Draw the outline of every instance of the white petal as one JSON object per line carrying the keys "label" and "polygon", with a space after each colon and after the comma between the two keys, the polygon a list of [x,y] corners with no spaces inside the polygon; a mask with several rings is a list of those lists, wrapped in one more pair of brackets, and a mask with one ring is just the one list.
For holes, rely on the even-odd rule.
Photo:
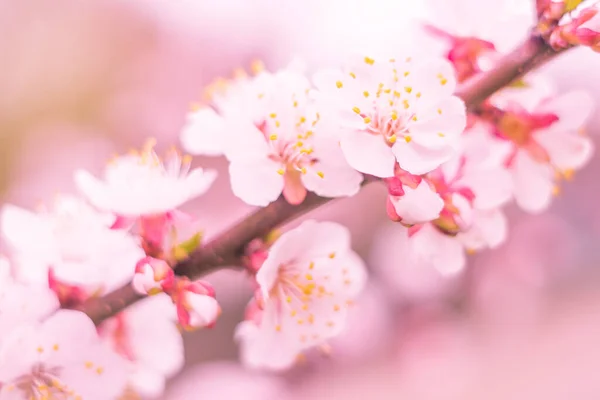
{"label": "white petal", "polygon": [[[359,192],[363,179],[363,175],[348,165],[337,165],[324,162],[318,162],[306,173],[301,176],[302,182],[306,189],[315,193],[320,196],[329,197],[353,196]],[[323,178],[316,173],[323,173]]]}
{"label": "white petal", "polygon": [[436,219],[439,215],[444,206],[444,202],[440,196],[433,190],[424,179],[415,189],[404,186],[405,195],[397,197],[392,197],[392,203],[398,215],[402,218],[402,222],[408,224],[415,224],[427,222]]}
{"label": "white petal", "polygon": [[284,186],[284,178],[277,172],[280,167],[279,164],[265,157],[264,159],[250,161],[246,162],[232,161],[229,166],[229,170],[232,189],[234,194],[248,204],[256,206],[265,206],[274,201],[278,198],[282,191]]}
{"label": "white petal", "polygon": [[459,140],[459,136],[465,128],[466,124],[466,113],[464,104],[460,98],[454,96],[444,99],[432,105],[431,109],[426,110],[422,113],[418,113],[416,122],[410,121],[410,130],[412,139],[417,143],[424,146],[436,148],[449,145],[456,146]]}
{"label": "white petal", "polygon": [[573,131],[578,129],[585,124],[592,112],[594,103],[593,99],[587,92],[579,91],[573,91],[568,93],[555,97],[541,104],[535,111],[539,113],[551,113],[557,115],[559,120],[551,126],[551,129],[561,131]]}
{"label": "white petal", "polygon": [[234,120],[228,123],[227,129],[231,131],[228,137],[227,142],[224,147],[226,157],[233,162],[241,162],[260,159],[267,156],[270,151],[267,141],[262,132],[251,121],[243,120]]}
{"label": "white petal", "polygon": [[514,164],[511,169],[512,171],[515,194],[515,198],[519,206],[528,212],[537,213],[543,211],[548,208],[551,202],[554,185],[554,174],[551,167],[546,164],[536,162],[523,152],[519,152],[515,159]]}
{"label": "white petal", "polygon": [[463,247],[460,241],[453,237],[443,234],[435,228],[428,224],[421,229],[410,238],[411,245],[413,249],[419,256],[421,262],[426,262],[441,273],[445,275],[453,275],[459,272],[464,268],[466,260]]}
{"label": "white petal", "polygon": [[192,154],[213,156],[217,156],[223,154],[223,147],[226,141],[226,136],[227,133],[225,120],[220,116],[211,108],[202,108],[194,112],[188,114],[186,124],[181,133],[181,141],[184,149]]}
{"label": "white petal", "polygon": [[442,58],[419,61],[410,67],[410,73],[406,83],[412,86],[413,91],[421,93],[417,106],[418,110],[424,110],[452,95],[456,86],[456,82],[455,75],[452,64]]}
{"label": "white petal", "polygon": [[164,376],[150,369],[144,368],[137,368],[129,377],[129,384],[135,393],[149,399],[159,398],[164,392],[166,384],[166,380]]}
{"label": "white petal", "polygon": [[77,186],[80,191],[88,200],[94,206],[102,210],[107,210],[111,208],[112,204],[109,194],[109,187],[86,170],[77,170],[74,174],[74,179]]}
{"label": "white petal", "polygon": [[340,142],[341,148],[348,162],[352,167],[361,172],[379,177],[389,177],[393,176],[395,161],[394,155],[381,136],[358,131],[348,131],[342,138]]}
{"label": "white petal", "polygon": [[506,240],[508,227],[507,220],[503,212],[499,209],[494,210],[478,211],[475,212],[474,223],[468,231],[461,233],[456,237],[464,244],[467,249],[478,250],[486,248],[496,248]]}
{"label": "white petal", "polygon": [[468,171],[460,182],[472,190],[475,195],[474,207],[478,209],[491,209],[496,208],[506,203],[512,198],[513,188],[512,176],[508,170],[500,168],[483,168],[477,169],[473,168]]}
{"label": "white petal", "polygon": [[[240,355],[242,363],[251,368],[266,368],[275,370],[286,369],[295,363],[297,355],[301,352],[301,348],[289,340],[291,336],[275,330],[275,324],[270,324],[271,329],[267,332],[262,332],[260,327],[249,321],[245,321],[240,323],[236,329],[235,338],[240,344]],[[268,310],[265,310],[265,317],[269,315]]]}
{"label": "white petal", "polygon": [[594,148],[593,143],[588,137],[578,135],[574,132],[562,132],[553,129],[547,132],[541,132],[535,136],[536,139],[548,153],[552,164],[561,170],[572,169],[578,169],[584,166],[592,157]]}
{"label": "white petal", "polygon": [[215,180],[217,176],[217,171],[213,170],[205,170],[201,168],[195,168],[186,176],[184,182],[182,183],[187,189],[188,195],[187,195],[189,199],[199,196],[203,194],[208,190]]}
{"label": "white petal", "polygon": [[450,146],[439,149],[430,149],[413,142],[408,143],[403,140],[398,140],[392,148],[393,152],[396,157],[401,168],[412,174],[421,175],[432,171],[445,162],[449,161],[455,154],[456,150]]}
{"label": "white petal", "polygon": [[180,371],[184,363],[184,351],[182,337],[174,322],[172,312],[174,308],[168,296],[163,294],[159,294],[148,298],[137,304],[135,309],[131,309],[125,314],[126,322],[130,330],[131,343],[136,359],[136,363],[144,366],[164,376],[169,377]]}
{"label": "white petal", "polygon": [[204,327],[214,323],[219,315],[220,307],[215,298],[210,296],[198,294],[190,292],[186,292],[186,300],[191,308],[190,313],[190,320],[189,322],[192,327]]}

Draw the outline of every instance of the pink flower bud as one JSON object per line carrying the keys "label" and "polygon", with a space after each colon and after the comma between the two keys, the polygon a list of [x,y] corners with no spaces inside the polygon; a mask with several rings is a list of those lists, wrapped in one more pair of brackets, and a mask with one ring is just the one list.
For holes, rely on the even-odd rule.
{"label": "pink flower bud", "polygon": [[215,293],[213,287],[208,283],[200,280],[192,282],[188,281],[187,278],[178,278],[171,295],[172,299],[176,306],[178,321],[182,329],[189,331],[205,327],[212,327],[221,312],[221,308],[215,298]]}
{"label": "pink flower bud", "polygon": [[589,47],[596,52],[600,52],[600,6],[594,5],[581,11],[572,21],[556,29],[552,34],[550,38],[550,44],[556,48],[562,48],[574,45],[581,45]]}
{"label": "pink flower bud", "polygon": [[174,273],[170,266],[163,260],[157,259],[150,257],[145,257],[137,263],[132,283],[134,290],[140,294],[146,295],[153,295],[169,289],[173,285]]}

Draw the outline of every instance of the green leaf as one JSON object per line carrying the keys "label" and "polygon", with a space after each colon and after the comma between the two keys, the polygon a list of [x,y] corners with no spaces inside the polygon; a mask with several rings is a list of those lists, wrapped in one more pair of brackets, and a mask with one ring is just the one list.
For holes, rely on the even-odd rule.
{"label": "green leaf", "polygon": [[174,258],[178,261],[180,261],[186,258],[200,246],[202,237],[202,232],[198,232],[190,238],[185,241],[180,243],[172,248],[172,253]]}

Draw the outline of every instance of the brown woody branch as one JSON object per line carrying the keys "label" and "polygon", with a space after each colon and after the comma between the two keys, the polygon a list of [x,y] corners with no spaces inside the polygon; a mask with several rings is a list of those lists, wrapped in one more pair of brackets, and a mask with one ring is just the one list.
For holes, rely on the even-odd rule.
{"label": "brown woody branch", "polygon": [[[199,249],[186,260],[175,266],[176,274],[194,279],[221,268],[234,266],[238,263],[246,245],[253,239],[264,236],[276,227],[332,200],[317,196],[311,193],[301,205],[293,206],[280,198],[266,207],[256,211]],[[538,67],[559,53],[548,46],[543,39],[532,36],[513,51],[502,58],[493,69],[475,76],[458,89],[456,94],[463,99],[469,111],[473,111],[495,92],[509,84],[531,70]],[[143,297],[134,292],[130,284],[101,297],[90,299],[78,308],[83,311],[97,324],[118,313]],[[375,180],[368,177],[363,184],[367,184]]]}

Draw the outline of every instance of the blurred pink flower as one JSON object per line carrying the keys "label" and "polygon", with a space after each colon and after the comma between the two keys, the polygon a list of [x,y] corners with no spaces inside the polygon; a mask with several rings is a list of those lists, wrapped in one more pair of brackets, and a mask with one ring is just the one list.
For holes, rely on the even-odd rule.
{"label": "blurred pink flower", "polygon": [[181,376],[177,377],[167,392],[165,399],[190,400],[196,400],[199,393],[204,397],[218,399],[229,399],[242,398],[248,400],[285,400],[288,396],[282,382],[273,377],[246,370],[238,364],[231,362],[213,362],[188,368]]}
{"label": "blurred pink flower", "polygon": [[145,398],[156,398],[163,393],[165,386],[165,380],[172,377],[182,369],[184,362],[184,354],[183,341],[180,333],[176,326],[176,314],[171,301],[167,295],[162,294],[146,299],[135,304],[117,316],[104,322],[99,328],[100,337],[107,343],[129,363],[129,388]]}

